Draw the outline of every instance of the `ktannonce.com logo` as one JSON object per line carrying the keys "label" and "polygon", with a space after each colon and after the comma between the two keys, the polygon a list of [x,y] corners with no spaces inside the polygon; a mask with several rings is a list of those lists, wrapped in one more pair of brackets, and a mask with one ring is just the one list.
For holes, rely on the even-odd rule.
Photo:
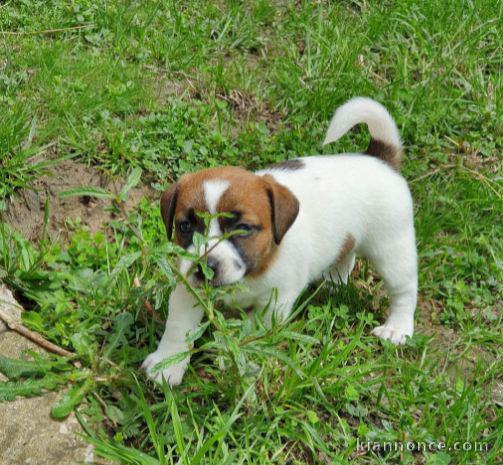
{"label": "ktannonce.com logo", "polygon": [[434,452],[435,451],[470,451],[485,452],[491,448],[488,443],[476,441],[456,441],[450,444],[442,441],[385,441],[381,442],[377,441],[363,441],[357,438],[357,451],[363,451],[382,452],[407,451],[411,452],[424,451]]}

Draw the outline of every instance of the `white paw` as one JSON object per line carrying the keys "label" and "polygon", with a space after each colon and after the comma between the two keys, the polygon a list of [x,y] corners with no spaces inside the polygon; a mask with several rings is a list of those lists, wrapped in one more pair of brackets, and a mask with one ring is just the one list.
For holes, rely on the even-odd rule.
{"label": "white paw", "polygon": [[[141,367],[146,371],[148,377],[152,380],[162,385],[163,378],[170,386],[180,385],[185,372],[187,369],[190,357],[187,357],[180,362],[175,363],[164,369],[158,371],[154,371],[154,367],[160,362],[177,353],[178,352],[164,351],[162,352],[156,351],[147,356]],[[181,353],[184,350],[180,350]]]}
{"label": "white paw", "polygon": [[405,326],[402,326],[390,323],[384,323],[386,324],[377,327],[372,330],[372,334],[373,334],[384,340],[390,340],[394,344],[405,344],[407,336],[412,336],[413,332],[413,328]]}

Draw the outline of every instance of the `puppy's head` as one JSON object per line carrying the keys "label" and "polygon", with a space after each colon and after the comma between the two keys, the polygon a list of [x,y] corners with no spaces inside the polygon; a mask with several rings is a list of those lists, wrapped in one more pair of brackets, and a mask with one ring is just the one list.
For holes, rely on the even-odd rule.
{"label": "puppy's head", "polygon": [[[297,216],[299,209],[299,204],[295,196],[285,187],[278,183],[269,175],[259,176],[240,168],[229,167],[209,169],[184,175],[161,196],[161,214],[166,227],[168,239],[173,240],[179,245],[199,257],[205,255],[206,263],[214,271],[210,283],[215,286],[234,283],[246,276],[258,276],[266,270],[273,257],[278,246]],[[209,243],[197,251],[193,241],[195,232],[205,233],[205,222],[197,213],[207,213],[218,216],[211,219],[208,228]],[[200,268],[190,278],[193,284],[203,281],[204,277]],[[185,274],[193,267],[191,261],[183,259],[181,263],[181,272]],[[225,235],[230,237],[221,239]]]}

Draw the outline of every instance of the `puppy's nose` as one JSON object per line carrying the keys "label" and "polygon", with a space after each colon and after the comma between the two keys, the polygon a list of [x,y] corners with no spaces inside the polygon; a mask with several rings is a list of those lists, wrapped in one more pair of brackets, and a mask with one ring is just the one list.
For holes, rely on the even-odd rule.
{"label": "puppy's nose", "polygon": [[212,257],[208,257],[207,264],[207,265],[214,273],[216,275],[218,267],[218,260]]}
{"label": "puppy's nose", "polygon": [[[218,260],[215,259],[211,257],[208,257],[206,263],[207,267],[210,268],[213,272],[213,279],[215,278],[217,274],[218,264]],[[205,277],[203,271],[201,264],[199,264],[195,273],[195,277],[200,280],[203,281]]]}

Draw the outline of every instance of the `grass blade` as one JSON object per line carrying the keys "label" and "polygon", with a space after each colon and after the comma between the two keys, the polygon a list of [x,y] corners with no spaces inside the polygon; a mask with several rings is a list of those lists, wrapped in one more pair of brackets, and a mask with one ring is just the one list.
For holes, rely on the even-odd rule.
{"label": "grass blade", "polygon": [[105,189],[98,187],[94,187],[90,186],[88,187],[82,187],[74,188],[62,191],[58,194],[60,198],[65,198],[75,196],[86,196],[99,198],[106,199],[112,198],[115,196],[113,194]]}

